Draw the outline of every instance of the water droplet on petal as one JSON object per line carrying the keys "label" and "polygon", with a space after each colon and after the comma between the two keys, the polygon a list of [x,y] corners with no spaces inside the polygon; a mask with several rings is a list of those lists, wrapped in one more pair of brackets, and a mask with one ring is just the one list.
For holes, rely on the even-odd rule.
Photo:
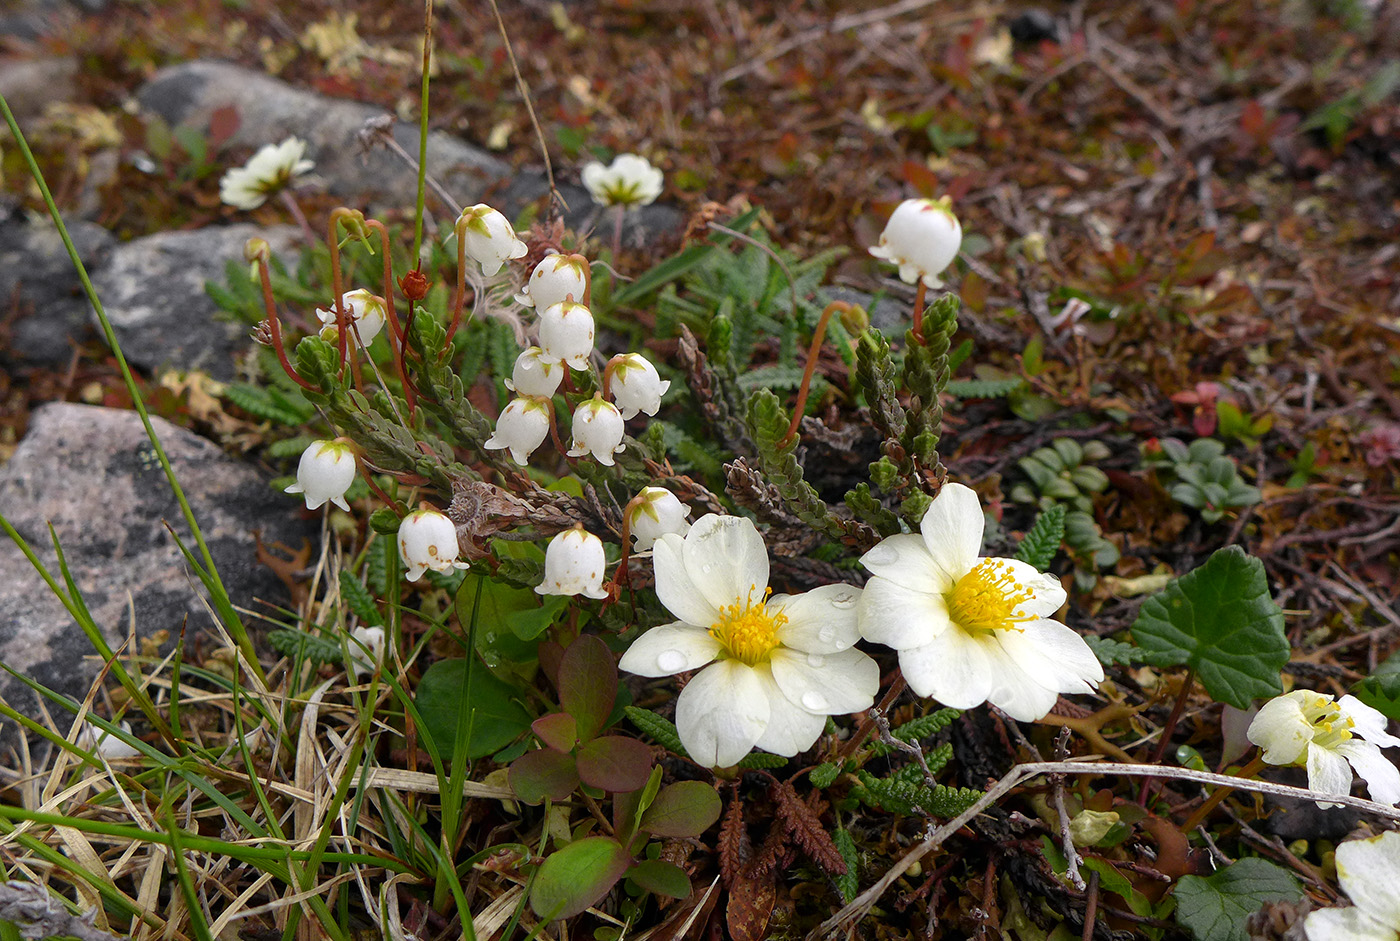
{"label": "water droplet on petal", "polygon": [[713,565],[709,563],[706,563],[701,566],[701,570],[702,574],[707,574],[713,569]]}
{"label": "water droplet on petal", "polygon": [[819,630],[818,635],[819,641],[825,644],[831,643],[835,639],[836,631],[834,627],[830,626],[824,626]]}
{"label": "water droplet on petal", "polygon": [[893,547],[883,543],[873,548],[866,553],[864,560],[868,563],[879,565],[890,564],[896,561],[898,557],[898,551]]}
{"label": "water droplet on petal", "polygon": [[824,695],[814,691],[805,692],[801,697],[801,705],[806,709],[812,712],[821,712],[827,708],[828,701]]}
{"label": "water droplet on petal", "polygon": [[849,609],[857,603],[858,597],[852,592],[850,593],[844,593],[834,596],[830,602],[831,606],[838,609]]}
{"label": "water droplet on petal", "polygon": [[825,657],[819,654],[809,653],[807,656],[807,662],[809,666],[816,668],[823,666],[825,662]]}
{"label": "water droplet on petal", "polygon": [[687,661],[686,657],[682,652],[675,650],[670,650],[659,653],[656,659],[657,668],[669,674],[677,672],[683,669]]}

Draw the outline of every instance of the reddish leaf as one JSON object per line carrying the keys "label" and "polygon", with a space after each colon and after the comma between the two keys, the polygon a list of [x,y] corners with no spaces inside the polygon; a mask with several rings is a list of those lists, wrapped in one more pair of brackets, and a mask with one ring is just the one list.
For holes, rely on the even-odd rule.
{"label": "reddish leaf", "polygon": [[698,781],[686,781],[672,784],[662,789],[656,799],[643,815],[640,828],[661,837],[683,837],[698,836],[719,818],[722,806],[718,794],[711,785]]}
{"label": "reddish leaf", "polygon": [[540,804],[547,797],[555,801],[567,799],[580,783],[574,756],[549,749],[540,749],[523,755],[511,764],[508,774],[508,781],[511,788],[522,801],[529,804]]}
{"label": "reddish leaf", "polygon": [[988,284],[982,277],[975,272],[969,272],[962,281],[960,293],[963,303],[974,312],[980,313],[984,311],[988,297]]}
{"label": "reddish leaf", "polygon": [[843,875],[847,870],[846,864],[832,838],[821,823],[817,813],[800,798],[791,784],[784,783],[770,789],[777,801],[778,813],[794,842],[800,846],[812,860],[834,875]]}
{"label": "reddish leaf", "polygon": [[210,152],[216,151],[231,138],[240,125],[240,118],[236,107],[232,105],[227,105],[215,109],[210,116],[208,143]]}
{"label": "reddish leaf", "polygon": [[625,792],[638,790],[646,784],[652,768],[651,748],[640,741],[619,736],[605,736],[588,742],[579,749],[577,757],[578,775],[585,784],[613,792]]}
{"label": "reddish leaf", "polygon": [[559,666],[559,687],[561,707],[576,720],[578,741],[587,742],[598,734],[612,710],[618,689],[618,677],[612,653],[600,639],[592,635],[581,635],[565,652]]}
{"label": "reddish leaf", "polygon": [[776,876],[772,870],[747,867],[730,888],[726,917],[727,926],[733,941],[760,941],[765,937],[776,900]]}
{"label": "reddish leaf", "polygon": [[721,871],[726,887],[731,886],[737,880],[742,869],[749,863],[753,856],[753,847],[745,824],[742,801],[739,797],[736,789],[733,793],[720,828],[719,838],[717,844]]}
{"label": "reddish leaf", "polygon": [[577,726],[574,717],[566,713],[552,713],[541,717],[533,722],[531,728],[535,735],[550,748],[562,752],[570,752],[577,742]]}

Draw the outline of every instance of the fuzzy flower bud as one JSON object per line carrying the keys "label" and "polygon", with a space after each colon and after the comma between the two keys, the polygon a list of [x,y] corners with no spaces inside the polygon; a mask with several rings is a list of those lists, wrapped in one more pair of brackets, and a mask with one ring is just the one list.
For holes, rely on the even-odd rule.
{"label": "fuzzy flower bud", "polygon": [[467,256],[480,264],[483,275],[492,276],[500,270],[506,260],[523,257],[528,250],[524,242],[518,239],[510,223],[502,213],[484,204],[477,204],[463,211],[459,218],[458,231],[464,241],[464,248]]}
{"label": "fuzzy flower bud", "polygon": [[398,545],[401,558],[407,569],[405,577],[411,582],[417,581],[426,570],[444,573],[468,567],[466,563],[457,560],[459,550],[455,523],[444,514],[425,506],[405,516],[398,529]]}
{"label": "fuzzy flower bud", "polygon": [[906,199],[894,210],[876,246],[868,249],[872,256],[898,265],[900,279],[912,285],[921,279],[927,287],[937,289],[943,285],[938,275],[950,265],[958,253],[962,239],[961,225],[951,209],[951,199],[945,197],[939,200],[923,199]]}
{"label": "fuzzy flower bud", "polygon": [[339,439],[315,441],[304,450],[299,462],[296,483],[286,488],[285,493],[304,494],[307,510],[317,510],[328,501],[346,511],[350,509],[343,496],[356,477],[356,460],[352,449],[346,441]]}
{"label": "fuzzy flower bud", "polygon": [[512,400],[501,413],[493,433],[482,446],[488,449],[509,449],[513,461],[525,467],[532,452],[542,443],[549,433],[551,411],[548,399],[523,395]]}
{"label": "fuzzy flower bud", "polygon": [[355,679],[374,672],[382,658],[385,641],[385,633],[383,627],[367,627],[361,626],[351,630],[349,646],[351,658],[351,671]]}
{"label": "fuzzy flower bud", "polygon": [[519,395],[549,398],[556,393],[566,370],[560,362],[546,358],[539,347],[531,346],[521,353],[515,362],[511,379],[505,381],[506,387]]}
{"label": "fuzzy flower bud", "polygon": [[514,298],[520,304],[541,311],[565,300],[571,299],[580,303],[585,302],[589,285],[590,273],[588,260],[580,254],[554,254],[546,257],[535,267],[527,283]]}
{"label": "fuzzy flower bud", "polygon": [[653,417],[659,409],[661,396],[670,388],[670,381],[661,379],[656,369],[645,357],[637,353],[629,353],[615,356],[611,364],[613,368],[610,390],[624,420],[632,419],[640,410]]}
{"label": "fuzzy flower bud", "polygon": [[582,169],[582,181],[597,204],[607,207],[613,206],[636,207],[650,204],[661,194],[664,174],[642,157],[634,154],[620,154],[606,168],[602,163],[595,161],[589,163]]}
{"label": "fuzzy flower bud", "polygon": [[631,505],[627,515],[628,530],[634,538],[634,551],[643,551],[651,549],[656,539],[665,534],[670,533],[684,537],[689,530],[691,524],[685,519],[690,510],[670,491],[660,487],[645,487],[638,493],[639,501]]}
{"label": "fuzzy flower bud", "polygon": [[573,445],[567,454],[571,457],[580,457],[590,453],[600,463],[606,466],[614,465],[612,454],[623,451],[624,420],[616,407],[602,399],[600,394],[578,405],[573,417]]}
{"label": "fuzzy flower bud", "polygon": [[[351,336],[358,336],[361,347],[367,347],[382,330],[386,322],[386,305],[384,299],[365,289],[358,289],[342,294],[342,303],[348,323],[354,326]],[[339,336],[335,309],[333,304],[330,308],[317,308],[316,315],[323,325],[319,336],[328,342],[335,342]]]}
{"label": "fuzzy flower bud", "polygon": [[606,598],[609,593],[602,588],[602,580],[606,565],[605,549],[599,538],[578,527],[560,533],[553,538],[546,549],[544,580],[534,591],[542,595],[582,595],[596,599]]}
{"label": "fuzzy flower bud", "polygon": [[542,350],[542,358],[552,362],[563,362],[575,369],[584,370],[594,342],[594,319],[588,307],[578,303],[566,301],[546,308],[541,315],[539,325],[539,344]]}

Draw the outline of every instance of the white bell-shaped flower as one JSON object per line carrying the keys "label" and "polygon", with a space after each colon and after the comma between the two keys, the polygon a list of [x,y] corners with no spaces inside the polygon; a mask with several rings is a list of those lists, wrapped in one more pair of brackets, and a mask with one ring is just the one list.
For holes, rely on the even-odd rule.
{"label": "white bell-shaped flower", "polygon": [[580,254],[552,254],[541,260],[532,273],[527,283],[514,298],[520,304],[540,311],[566,300],[585,302],[589,285],[590,272],[588,260]]}
{"label": "white bell-shaped flower", "polygon": [[604,206],[640,207],[652,203],[662,193],[663,173],[643,157],[633,154],[619,154],[608,167],[597,161],[590,162],[582,169],[582,181],[597,204]]}
{"label": "white bell-shaped flower", "polygon": [[945,197],[939,200],[925,199],[906,199],[894,210],[876,246],[869,249],[871,255],[898,265],[900,279],[912,285],[921,279],[927,287],[937,289],[943,285],[938,276],[951,264],[960,249],[962,234],[960,223],[951,210],[951,199]]}
{"label": "white bell-shaped flower", "polygon": [[590,454],[603,465],[611,467],[614,463],[612,455],[623,451],[624,422],[619,410],[596,394],[592,399],[582,402],[575,410],[572,427],[573,443],[567,454],[571,457],[579,457]]}
{"label": "white bell-shaped flower", "polygon": [[459,548],[455,523],[445,515],[426,506],[409,514],[402,520],[398,532],[398,545],[401,558],[407,569],[405,577],[411,582],[417,581],[426,570],[444,573],[468,567],[467,563],[458,561]]}
{"label": "white bell-shaped flower", "polygon": [[604,546],[599,538],[578,527],[560,533],[553,538],[546,549],[544,580],[534,591],[542,595],[581,595],[600,600],[609,595],[601,586],[607,563]]}
{"label": "white bell-shaped flower", "polygon": [[484,204],[478,204],[464,210],[458,221],[466,223],[461,229],[466,255],[480,265],[483,275],[490,276],[495,275],[507,260],[523,257],[528,251],[526,244],[519,239],[507,218],[497,210]]}
{"label": "white bell-shaped flower", "polygon": [[659,409],[661,397],[671,386],[670,380],[662,380],[654,366],[639,353],[627,353],[614,358],[610,389],[614,399],[625,420],[633,418],[640,410],[653,417]]}
{"label": "white bell-shaped flower", "polygon": [[306,142],[296,137],[288,137],[279,144],[263,145],[244,166],[227,170],[220,182],[220,198],[225,203],[243,210],[254,209],[289,185],[293,178],[308,172],[314,167],[314,163],[304,158]]}
{"label": "white bell-shaped flower", "polygon": [[511,379],[505,381],[506,387],[519,395],[549,398],[555,394],[564,376],[565,368],[559,361],[546,358],[539,346],[531,346],[519,355],[514,365]]}
{"label": "white bell-shaped flower", "polygon": [[630,504],[627,516],[628,531],[634,539],[634,551],[644,551],[652,548],[656,539],[665,534],[686,535],[691,525],[686,519],[690,509],[671,492],[663,488],[648,486],[639,492],[637,501]]}
{"label": "white bell-shaped flower", "polygon": [[589,308],[579,303],[564,301],[544,309],[539,321],[539,344],[543,352],[543,358],[555,362],[563,362],[575,369],[585,369],[594,344],[594,320]]}
{"label": "white bell-shaped flower", "polygon": [[[88,722],[83,725],[77,737],[77,744],[84,749],[95,752],[101,757],[109,761],[138,757],[141,752],[123,740],[92,723]],[[129,723],[120,719],[115,724],[122,732],[130,734],[132,729]]]}
{"label": "white bell-shaped flower", "polygon": [[354,628],[351,632],[349,646],[351,654],[351,672],[356,679],[373,673],[382,659],[385,641],[384,628],[375,626],[371,627],[362,626]]}
{"label": "white bell-shaped flower", "polygon": [[523,467],[527,464],[531,453],[540,446],[549,433],[551,412],[549,400],[523,394],[509,402],[498,418],[495,430],[482,446],[488,449],[508,449],[514,461]]}
{"label": "white bell-shaped flower", "polygon": [[345,511],[350,509],[343,496],[356,477],[356,462],[353,450],[343,439],[315,441],[302,452],[297,471],[297,482],[286,488],[285,492],[304,495],[307,510],[317,509],[329,501]]}
{"label": "white bell-shaped flower", "polygon": [[[348,323],[353,325],[352,335],[357,336],[361,346],[368,346],[382,330],[386,322],[386,307],[385,300],[366,289],[356,289],[342,295],[342,302]],[[321,338],[329,342],[336,342],[338,335],[338,330],[336,313],[333,305],[329,308],[317,308],[316,315],[323,325],[320,334]]]}

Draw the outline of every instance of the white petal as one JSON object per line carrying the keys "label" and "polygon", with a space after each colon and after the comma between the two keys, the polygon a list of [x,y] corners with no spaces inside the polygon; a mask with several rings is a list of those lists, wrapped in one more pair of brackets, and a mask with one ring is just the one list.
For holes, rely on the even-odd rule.
{"label": "white petal", "polygon": [[1011,717],[1019,721],[1031,722],[1047,716],[1058,700],[1060,691],[1042,684],[1040,675],[1027,672],[1024,664],[1019,663],[995,645],[988,645],[983,648],[988,652],[992,665],[993,687],[987,698],[988,702],[998,707]]}
{"label": "white petal", "polygon": [[1309,913],[1304,922],[1304,930],[1308,941],[1396,941],[1397,936],[1396,929],[1384,925],[1370,917],[1360,909],[1352,908],[1328,909]]}
{"label": "white petal", "polygon": [[925,646],[947,631],[951,624],[944,596],[920,591],[883,577],[873,577],[865,585],[857,608],[859,629],[865,639],[900,650]]}
{"label": "white petal", "polygon": [[[1307,748],[1307,762],[1308,784],[1310,789],[1326,794],[1349,795],[1352,782],[1352,771],[1347,761],[1341,754],[1313,743]],[[1319,806],[1330,806],[1322,801],[1318,801]]]}
{"label": "white petal", "polygon": [[660,677],[697,669],[714,660],[721,645],[704,629],[678,622],[652,628],[637,638],[618,662],[618,669],[641,676]]}
{"label": "white petal", "polygon": [[1368,792],[1373,800],[1392,805],[1400,803],[1400,770],[1383,755],[1378,746],[1360,739],[1352,739],[1338,744],[1335,750],[1348,760],[1359,776],[1366,782]]}
{"label": "white petal", "polygon": [[861,589],[840,583],[820,587],[795,596],[773,595],[766,608],[771,612],[781,612],[788,620],[778,631],[778,639],[785,646],[812,653],[832,653],[852,647],[860,638],[858,612]]}
{"label": "white petal", "polygon": [[982,644],[958,627],[944,631],[934,642],[924,646],[900,651],[900,667],[910,688],[918,695],[935,698],[946,706],[962,709],[972,708],[986,701],[994,686],[992,661]]}
{"label": "white petal", "polygon": [[720,620],[720,611],[709,602],[691,580],[683,560],[683,539],[673,534],[667,534],[658,538],[653,548],[653,567],[655,575],[657,597],[670,613],[685,623],[707,628]]}
{"label": "white petal", "polygon": [[1340,881],[1347,894],[1360,909],[1379,922],[1386,924],[1393,931],[1400,930],[1400,894],[1395,889],[1400,883],[1400,833],[1392,831],[1375,838],[1345,842],[1336,850],[1336,863]]}
{"label": "white petal", "polygon": [[1354,721],[1356,734],[1365,739],[1381,747],[1393,747],[1400,746],[1400,739],[1387,733],[1388,721],[1384,714],[1351,695],[1344,695],[1338,702],[1339,708]]}
{"label": "white petal", "polygon": [[950,578],[955,580],[963,576],[976,564],[980,551],[985,522],[980,501],[975,492],[961,484],[947,483],[930,505],[921,522],[922,537],[934,564]]}
{"label": "white petal", "polygon": [[879,685],[879,667],[873,659],[859,650],[853,649],[825,655],[780,648],[772,652],[770,664],[773,679],[786,698],[809,712],[825,715],[845,715],[872,707]]}
{"label": "white petal", "polygon": [[767,727],[755,747],[786,757],[791,757],[812,747],[825,727],[825,716],[808,712],[786,698],[774,684],[771,674],[765,675],[760,669],[759,674],[771,688],[769,696],[770,706],[770,719]]}
{"label": "white petal", "polygon": [[1013,559],[999,558],[995,560],[1001,567],[1009,570],[1016,582],[1032,592],[1032,599],[1019,606],[1018,613],[1044,618],[1048,617],[1061,608],[1067,600],[1067,594],[1058,579],[1051,575],[1042,573],[1030,564]]}
{"label": "white petal", "polygon": [[1059,693],[1089,693],[1104,677],[1102,666],[1081,636],[1065,625],[1048,619],[1017,624],[1017,629],[996,631],[994,635],[1005,654],[1041,686]]}
{"label": "white petal", "polygon": [[769,562],[765,545],[753,522],[744,517],[708,514],[695,522],[684,539],[683,560],[690,579],[709,603],[717,609],[748,601],[752,603],[760,601],[768,584]]}
{"label": "white petal", "polygon": [[952,588],[953,580],[935,565],[922,537],[914,534],[899,534],[887,537],[861,557],[860,564],[874,575],[890,579],[910,588],[930,593],[943,594]]}
{"label": "white petal", "polygon": [[726,660],[711,665],[695,676],[682,691],[677,701],[676,724],[680,739],[692,759],[704,767],[731,767],[750,751],[764,733],[770,718],[770,706],[765,686],[754,669],[738,661]]}
{"label": "white petal", "polygon": [[1264,761],[1276,765],[1291,765],[1297,763],[1312,739],[1314,731],[1304,716],[1297,700],[1289,696],[1281,696],[1270,700],[1263,705],[1251,723],[1246,734],[1249,740],[1264,750]]}

